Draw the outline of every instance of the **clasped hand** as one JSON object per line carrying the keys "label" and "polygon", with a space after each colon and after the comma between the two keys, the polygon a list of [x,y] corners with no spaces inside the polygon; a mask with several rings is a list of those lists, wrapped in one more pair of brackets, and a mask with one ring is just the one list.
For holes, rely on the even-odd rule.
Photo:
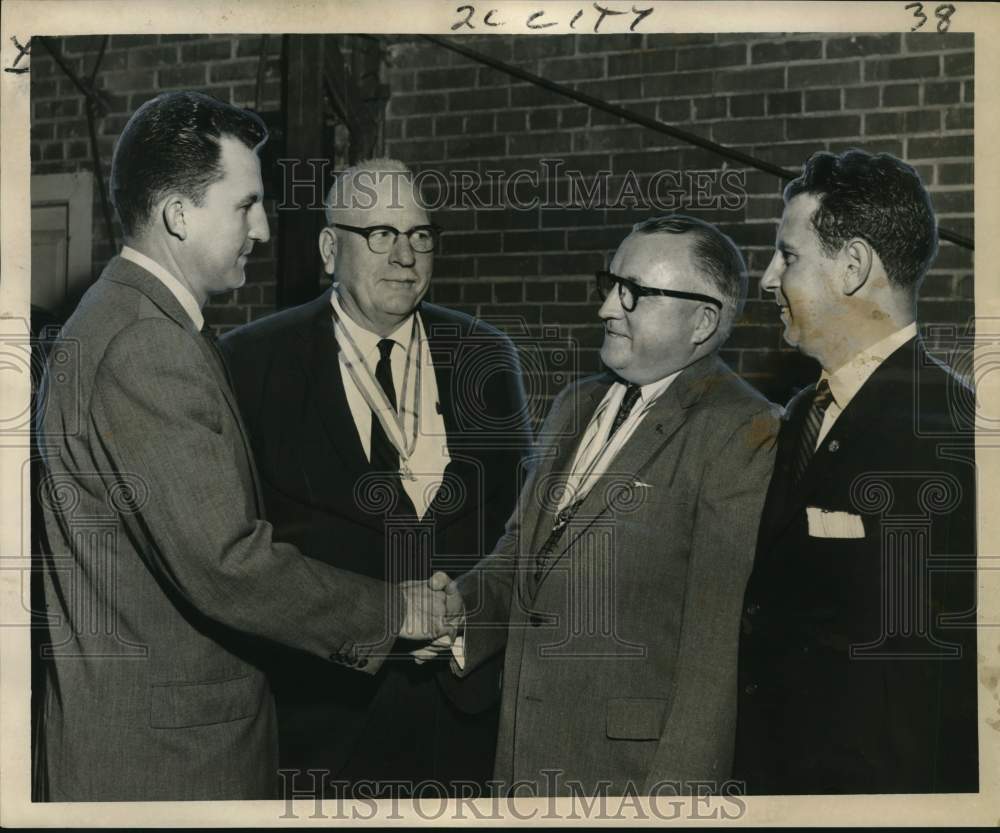
{"label": "clasped hand", "polygon": [[445,572],[436,572],[426,581],[408,581],[400,584],[405,602],[405,613],[402,627],[399,634],[401,638],[428,642],[424,646],[411,652],[417,663],[422,664],[448,648],[454,643],[464,612],[464,603],[456,585]]}

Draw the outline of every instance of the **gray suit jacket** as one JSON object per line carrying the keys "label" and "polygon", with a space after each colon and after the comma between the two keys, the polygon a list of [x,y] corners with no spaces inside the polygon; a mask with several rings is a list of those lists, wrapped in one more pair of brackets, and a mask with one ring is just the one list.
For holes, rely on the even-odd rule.
{"label": "gray suit jacket", "polygon": [[273,701],[265,677],[250,660],[255,640],[264,637],[374,674],[400,625],[402,600],[397,588],[303,557],[295,547],[273,541],[271,525],[263,521],[259,486],[236,403],[215,349],[199,334],[177,301],[157,279],[131,262],[116,257],[82,300],[52,352],[44,382],[39,432],[46,473],[40,484],[49,554],[43,582],[51,629],[37,773],[43,797],[52,800],[250,799],[277,795],[277,752]]}
{"label": "gray suit jacket", "polygon": [[495,552],[459,582],[468,611],[465,673],[506,644],[502,705],[495,777],[508,786],[523,779],[543,794],[594,793],[605,781],[612,794],[646,790],[659,781],[687,782],[710,779],[721,782],[729,776],[734,735],[739,612],[752,561],[761,508],[772,468],[779,411],[712,355],[686,368],[647,414],[604,475],[591,489],[538,578],[536,554],[552,528],[556,498],[582,433],[613,379],[606,374],[573,385],[557,397],[541,433],[542,452]]}

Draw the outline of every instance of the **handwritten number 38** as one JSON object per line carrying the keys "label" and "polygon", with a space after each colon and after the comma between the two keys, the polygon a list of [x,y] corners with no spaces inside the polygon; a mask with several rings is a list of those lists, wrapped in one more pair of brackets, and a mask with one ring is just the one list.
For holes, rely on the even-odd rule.
{"label": "handwritten number 38", "polygon": [[[956,10],[955,6],[951,4],[943,4],[936,7],[934,14],[938,21],[936,30],[940,33],[944,33],[948,31],[951,17],[953,16]],[[911,27],[911,31],[915,31],[921,28],[926,22],[928,18],[923,12],[923,4],[919,2],[914,2],[906,5],[906,9],[913,9],[914,17],[920,21],[915,26]]]}

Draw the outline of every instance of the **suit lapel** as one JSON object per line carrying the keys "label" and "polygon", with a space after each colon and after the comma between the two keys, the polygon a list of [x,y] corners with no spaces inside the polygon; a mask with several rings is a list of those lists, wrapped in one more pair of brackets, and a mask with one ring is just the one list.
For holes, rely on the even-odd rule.
{"label": "suit lapel", "polygon": [[[531,561],[518,571],[520,596],[526,600],[532,599],[537,589],[533,581],[535,555],[555,523],[556,506],[552,495],[558,493],[547,484],[564,482],[566,471],[571,464],[581,437],[601,401],[614,381],[614,377],[608,372],[597,377],[587,387],[580,390],[581,403],[579,409],[571,402],[566,403],[558,421],[544,427],[551,441],[543,434],[539,439],[539,451],[543,456],[537,463],[538,473],[534,480],[535,499],[538,507],[532,524],[526,523],[527,518],[522,518],[522,534],[530,546],[523,552]],[[547,445],[548,453],[543,450]]]}
{"label": "suit lapel", "polygon": [[698,402],[706,390],[721,373],[728,372],[717,357],[712,354],[687,367],[659,398],[621,449],[605,474],[596,481],[584,499],[576,515],[586,523],[571,525],[569,532],[560,543],[558,551],[549,560],[538,583],[539,587],[556,564],[571,550],[576,540],[588,530],[593,523],[613,508],[620,495],[621,487],[635,488],[634,484],[657,458],[686,420],[690,407]]}
{"label": "suit lapel", "polygon": [[[553,436],[563,438],[559,443],[545,477],[546,483],[564,483],[568,471],[576,454],[580,441],[600,403],[615,380],[611,374],[605,374],[595,379],[593,384],[583,395],[582,407],[578,410],[571,406],[566,408],[560,424],[553,426]],[[531,553],[537,552],[543,542],[548,536],[555,522],[556,504],[555,499],[546,499],[541,506],[531,538]],[[554,490],[547,487],[540,491],[547,498],[554,494]],[[579,420],[575,433],[572,433],[574,416]]]}
{"label": "suit lapel", "polygon": [[113,282],[132,287],[143,294],[168,317],[191,334],[196,341],[231,413],[237,425],[250,471],[258,515],[263,517],[263,503],[259,477],[250,444],[235,395],[222,356],[195,328],[195,324],[174,296],[161,281],[141,267],[123,258],[116,257],[109,264],[103,277]]}
{"label": "suit lapel", "polygon": [[[418,309],[430,351],[441,415],[445,428],[445,441],[451,445],[451,440],[463,432],[458,417],[458,409],[462,403],[455,400],[453,386],[455,366],[461,358],[462,336],[459,325],[443,320],[430,304],[422,304]],[[475,465],[461,458],[460,452],[454,452],[443,474],[447,478],[457,478],[462,482],[461,494],[472,496],[478,494],[476,480],[478,470]],[[456,511],[441,513],[438,501],[452,490],[440,489],[428,509],[428,517],[435,517],[439,531],[450,526],[473,511],[478,511],[479,505],[476,500],[466,500]]]}
{"label": "suit lapel", "polygon": [[454,400],[452,382],[455,365],[459,358],[462,339],[462,335],[458,330],[458,326],[442,321],[429,305],[423,303],[418,309],[430,349],[443,421],[448,436],[458,435],[460,428],[456,412],[457,404]]}
{"label": "suit lapel", "polygon": [[334,331],[330,302],[331,289],[314,301],[315,308],[310,325],[303,333],[299,358],[307,384],[308,399],[325,431],[329,442],[355,480],[368,472],[370,468],[348,402],[339,363],[339,350]]}
{"label": "suit lapel", "polygon": [[[824,471],[828,469],[833,455],[849,453],[852,442],[867,435],[885,418],[886,403],[912,402],[916,351],[923,348],[915,337],[892,353],[874,372],[850,401],[813,455],[799,484],[793,488],[791,481],[791,463],[808,409],[806,393],[815,389],[814,384],[792,401],[798,404],[782,429],[775,473],[764,518],[773,517],[777,520],[769,535],[773,538],[781,533],[796,515],[808,504]],[[780,489],[774,496],[776,506],[773,516],[770,508],[772,494]],[[780,474],[783,482],[774,483]]]}

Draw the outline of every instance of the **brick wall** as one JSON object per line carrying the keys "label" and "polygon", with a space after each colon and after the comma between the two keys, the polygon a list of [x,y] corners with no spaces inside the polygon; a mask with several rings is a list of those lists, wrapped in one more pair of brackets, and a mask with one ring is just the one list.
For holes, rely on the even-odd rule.
{"label": "brick wall", "polygon": [[[673,35],[462,37],[462,43],[533,72],[788,168],[797,168],[812,152],[856,147],[893,153],[915,165],[930,188],[942,227],[973,235],[973,35],[920,33],[863,35]],[[745,169],[679,141],[621,121],[417,39],[395,39],[387,51],[386,77],[392,93],[385,129],[387,152],[425,170],[536,171],[540,185],[516,188],[518,194],[545,191],[542,158],[557,159],[586,178],[609,170],[608,191],[615,195],[632,171],[641,186],[658,170],[719,173]],[[516,329],[521,321],[534,337],[553,327],[579,344],[579,370],[596,370],[601,337],[591,286],[593,271],[604,266],[632,223],[650,214],[648,208],[576,208],[517,210],[509,208],[440,210],[434,218],[449,230],[436,263],[430,298]],[[99,124],[105,165],[109,164],[113,142],[130,111],[163,89],[198,88],[245,106],[253,103],[258,37],[113,36],[97,82],[112,98],[114,111]],[[745,198],[735,210],[684,205],[687,211],[722,225],[744,250],[752,273],[750,300],[724,354],[731,365],[777,399],[816,371],[783,343],[775,306],[758,291],[759,278],[768,261],[781,206],[780,183],[773,175],[746,170]],[[32,61],[33,172],[42,173],[90,167],[80,97],[40,49]],[[972,253],[945,242],[920,295],[920,320],[964,327],[972,314]],[[247,287],[212,304],[207,316],[222,329],[256,317],[273,308],[274,237],[249,265]],[[90,72],[100,39],[62,39],[64,54],[77,71]],[[280,106],[279,38],[270,38],[264,110]],[[108,259],[99,217],[95,211],[95,269]]]}
{"label": "brick wall", "polygon": [[[971,35],[699,35],[647,35],[463,38],[462,43],[506,62],[788,168],[798,168],[812,152],[856,147],[892,153],[914,164],[930,187],[942,227],[973,236],[973,43]],[[704,151],[523,82],[418,39],[393,46],[389,78],[393,92],[386,129],[389,153],[423,167],[539,171],[544,192],[544,156],[587,174],[612,170],[609,191],[614,194],[630,170],[642,184],[656,171],[743,169]],[[580,343],[581,370],[597,370],[601,336],[591,284],[593,270],[604,267],[633,222],[652,213],[649,209],[444,211],[437,220],[450,229],[432,287],[432,298],[490,319],[514,315],[536,330],[556,324]],[[790,385],[814,377],[816,368],[783,344],[776,306],[759,289],[759,279],[770,258],[781,206],[781,183],[775,176],[747,170],[745,203],[736,211],[684,206],[686,211],[723,226],[745,252],[751,271],[750,300],[724,354],[732,366],[773,396],[783,399]],[[972,314],[972,253],[945,242],[921,293],[920,321],[965,326]]]}
{"label": "brick wall", "polygon": [[[97,121],[98,143],[107,184],[115,141],[130,116],[143,102],[166,90],[197,89],[239,106],[254,107],[258,61],[262,44],[260,36],[142,35],[112,35],[94,82],[110,104],[110,113]],[[59,173],[93,169],[83,97],[41,45],[33,48],[31,66],[31,154],[33,174]],[[268,244],[257,246],[247,268],[247,283],[243,288],[212,300],[206,309],[206,319],[221,331],[275,310],[275,236]],[[95,65],[103,36],[83,36],[52,39],[65,62],[78,76],[89,77]],[[261,111],[280,108],[280,35],[267,38]],[[114,252],[107,238],[95,188],[93,270],[95,278]],[[273,198],[265,201],[272,231],[276,228]],[[116,237],[121,243],[121,230],[115,218]]]}

